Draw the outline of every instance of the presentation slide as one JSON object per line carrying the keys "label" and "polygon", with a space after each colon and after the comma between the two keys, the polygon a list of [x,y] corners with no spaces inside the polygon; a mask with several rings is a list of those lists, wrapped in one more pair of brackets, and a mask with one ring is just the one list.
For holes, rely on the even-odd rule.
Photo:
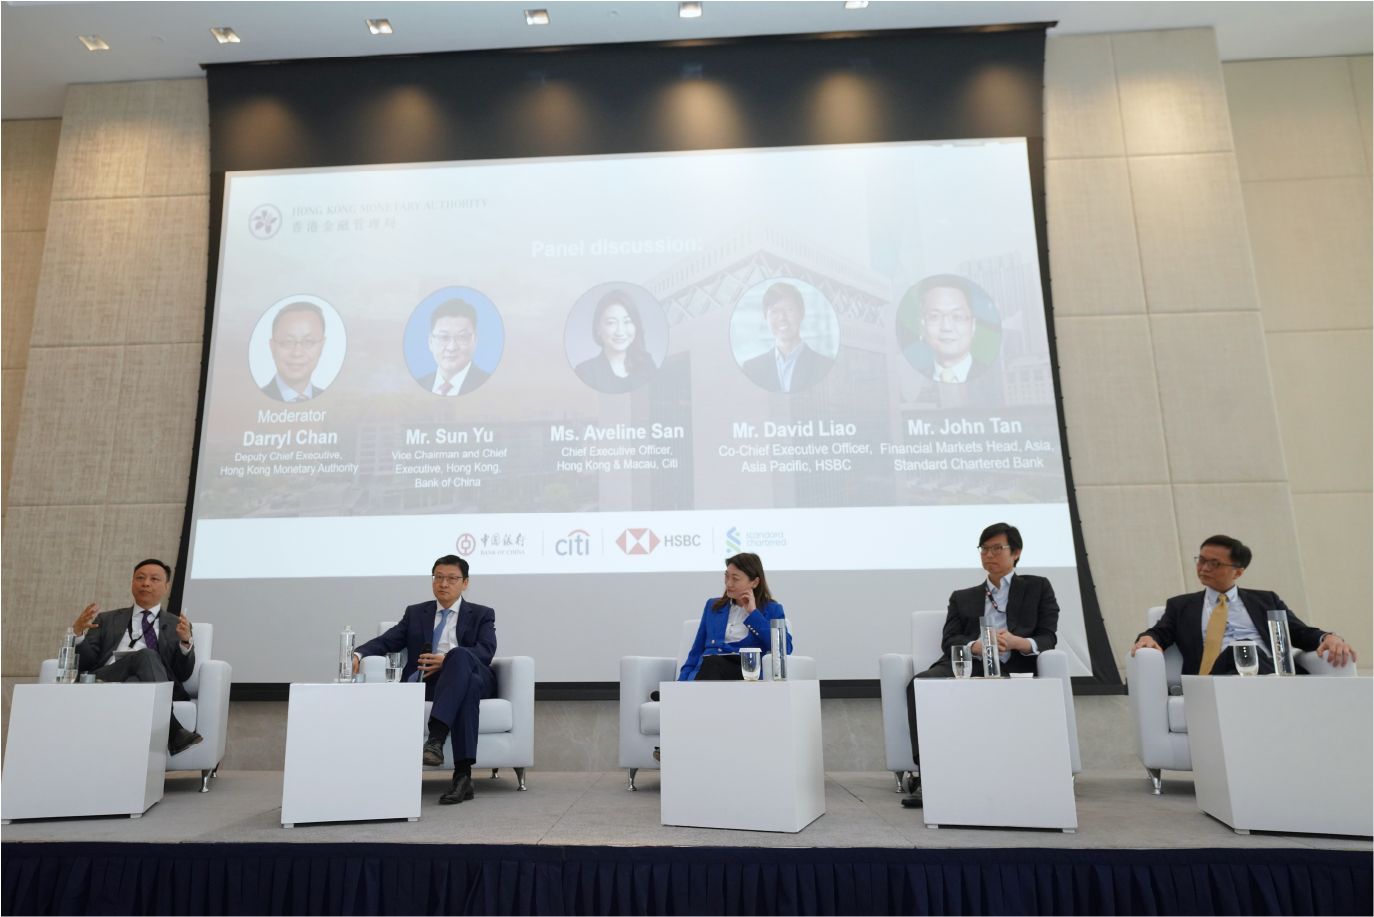
{"label": "presentation slide", "polygon": [[497,607],[499,654],[535,656],[540,681],[615,681],[621,656],[674,654],[681,626],[719,586],[725,557],[744,551],[759,553],[797,634],[797,652],[817,658],[822,679],[876,678],[879,654],[910,651],[910,611],[945,607],[950,589],[979,584],[978,532],[995,521],[1017,524],[1027,541],[1021,569],[1051,576],[1060,603],[1059,640],[1076,675],[1090,675],[1049,356],[1026,142],[1017,138],[228,173],[226,180],[215,304],[184,602],[191,618],[217,622],[216,644],[241,681],[326,680],[345,624],[365,637],[428,594],[430,563],[456,553],[472,564],[471,600]]}

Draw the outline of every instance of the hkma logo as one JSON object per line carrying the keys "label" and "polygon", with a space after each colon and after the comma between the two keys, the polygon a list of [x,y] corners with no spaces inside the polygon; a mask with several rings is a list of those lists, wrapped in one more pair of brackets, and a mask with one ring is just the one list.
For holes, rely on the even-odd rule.
{"label": "hkma logo", "polygon": [[557,540],[555,544],[555,552],[560,556],[589,556],[591,552],[592,541],[588,532],[584,530],[574,530],[565,537]]}
{"label": "hkma logo", "polygon": [[727,555],[734,555],[740,553],[742,548],[739,532],[736,527],[731,527],[725,534],[725,543]]}
{"label": "hkma logo", "polygon": [[284,222],[281,213],[275,205],[265,204],[253,209],[249,222],[250,234],[255,238],[261,240],[269,239],[276,235]]}
{"label": "hkma logo", "polygon": [[648,528],[642,529],[627,529],[614,541],[624,553],[634,555],[650,554],[661,542],[660,538]]}

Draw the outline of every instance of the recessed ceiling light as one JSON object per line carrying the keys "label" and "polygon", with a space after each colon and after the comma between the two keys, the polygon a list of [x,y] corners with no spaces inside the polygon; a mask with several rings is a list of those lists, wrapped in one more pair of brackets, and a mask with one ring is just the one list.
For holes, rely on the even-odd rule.
{"label": "recessed ceiling light", "polygon": [[844,4],[844,9],[865,9],[868,5],[868,0],[847,0]]}
{"label": "recessed ceiling light", "polygon": [[689,2],[679,2],[679,18],[699,18],[702,14],[702,3],[694,0],[689,0]]}
{"label": "recessed ceiling light", "polygon": [[525,18],[527,25],[548,25],[550,20],[548,12],[544,9],[524,10]]}
{"label": "recessed ceiling light", "polygon": [[92,35],[88,36],[78,36],[81,43],[90,51],[96,51],[109,50],[109,45],[97,35]]}
{"label": "recessed ceiling light", "polygon": [[372,35],[385,34],[392,34],[393,30],[391,25],[387,19],[367,19],[366,23]]}
{"label": "recessed ceiling light", "polygon": [[231,27],[211,27],[210,31],[217,41],[222,44],[229,43],[239,43],[241,40]]}

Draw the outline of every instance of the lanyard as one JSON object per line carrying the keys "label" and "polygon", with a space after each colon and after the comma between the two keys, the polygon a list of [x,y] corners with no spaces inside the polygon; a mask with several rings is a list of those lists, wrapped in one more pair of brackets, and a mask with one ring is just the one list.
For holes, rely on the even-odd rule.
{"label": "lanyard", "polygon": [[1001,613],[1001,610],[990,587],[985,580],[985,592],[988,600],[992,605],[995,613]]}
{"label": "lanyard", "polygon": [[[143,614],[145,610],[140,608],[136,613],[132,615],[128,627],[128,631],[129,643],[127,649],[132,649],[137,639],[134,634],[133,627],[132,628],[134,617]],[[140,636],[142,636],[142,632],[140,628]]]}

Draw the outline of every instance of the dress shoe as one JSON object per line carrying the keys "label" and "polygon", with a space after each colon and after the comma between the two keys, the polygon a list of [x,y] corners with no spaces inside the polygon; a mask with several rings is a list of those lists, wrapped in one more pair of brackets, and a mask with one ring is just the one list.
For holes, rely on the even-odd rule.
{"label": "dress shoe", "polygon": [[660,754],[660,747],[655,747],[653,751],[653,757],[655,761],[661,761]]}
{"label": "dress shoe", "polygon": [[901,805],[906,808],[923,808],[923,793],[921,785],[918,782],[913,793],[901,799]]}
{"label": "dress shoe", "polygon": [[439,804],[444,805],[458,804],[466,800],[474,799],[474,784],[469,774],[455,775],[449,789],[439,798]]}
{"label": "dress shoe", "polygon": [[180,727],[176,733],[169,738],[168,747],[169,755],[174,756],[203,741],[203,737],[197,733]]}
{"label": "dress shoe", "polygon": [[444,762],[443,747],[443,742],[431,740],[425,743],[423,749],[423,762],[424,766],[442,766]]}

